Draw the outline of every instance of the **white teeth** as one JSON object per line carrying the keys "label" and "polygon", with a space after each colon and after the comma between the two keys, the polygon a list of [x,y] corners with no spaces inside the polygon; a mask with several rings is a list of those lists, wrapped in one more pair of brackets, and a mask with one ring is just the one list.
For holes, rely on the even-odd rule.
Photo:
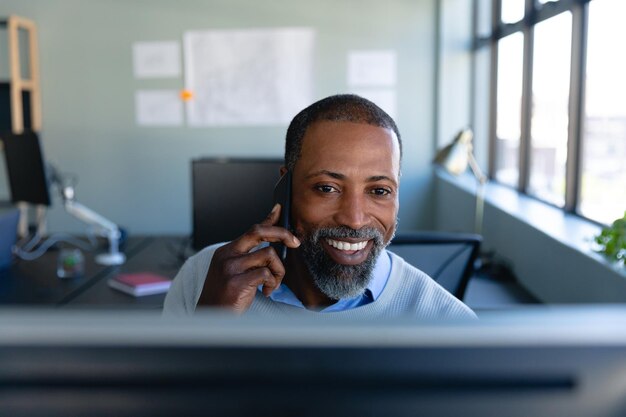
{"label": "white teeth", "polygon": [[338,241],[330,239],[327,239],[327,243],[331,246],[337,249],[347,251],[351,251],[362,250],[367,245],[367,241],[352,243],[342,241]]}

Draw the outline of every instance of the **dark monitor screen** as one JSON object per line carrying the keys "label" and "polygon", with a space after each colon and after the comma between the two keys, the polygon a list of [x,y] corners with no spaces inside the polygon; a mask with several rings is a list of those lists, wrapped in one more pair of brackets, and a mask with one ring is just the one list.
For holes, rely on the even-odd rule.
{"label": "dark monitor screen", "polygon": [[3,145],[7,172],[11,193],[11,198],[12,202],[25,202],[33,204],[50,206],[50,199],[47,178],[39,138],[34,132],[26,132],[21,134],[4,133],[0,135]]}
{"label": "dark monitor screen", "polygon": [[[0,131],[7,130],[11,130],[12,124],[11,87],[11,83],[7,82],[0,82]],[[31,91],[23,90],[21,94],[22,96],[22,104],[23,124],[26,129],[31,129],[32,124],[31,109]],[[0,22],[0,28],[2,27]]]}
{"label": "dark monitor screen", "polygon": [[280,176],[280,167],[284,164],[282,159],[214,159],[205,158],[192,161],[193,238],[193,249],[200,249],[210,244],[232,240],[245,232],[253,225],[263,220],[271,210],[273,201],[273,190]]}

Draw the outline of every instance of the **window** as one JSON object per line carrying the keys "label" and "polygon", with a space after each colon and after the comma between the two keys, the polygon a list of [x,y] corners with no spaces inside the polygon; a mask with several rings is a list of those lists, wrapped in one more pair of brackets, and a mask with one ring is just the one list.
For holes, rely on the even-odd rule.
{"label": "window", "polygon": [[626,3],[622,0],[595,0],[589,4],[588,47],[586,66],[586,95],[582,139],[582,177],[580,197],[580,212],[585,216],[607,223],[623,215],[626,207],[626,57],[623,52],[623,41],[626,37],[626,28],[623,24],[623,19],[626,14]]}
{"label": "window", "polygon": [[497,90],[497,119],[496,124],[497,128],[496,141],[496,161],[495,178],[504,183],[511,185],[517,185],[519,173],[518,158],[520,144],[521,108],[522,99],[523,39],[522,33],[518,32],[501,39],[498,43],[498,67]]}
{"label": "window", "polygon": [[[489,125],[489,177],[548,203],[607,225],[626,211],[626,89],[626,55],[622,53],[626,30],[622,20],[626,13],[626,0],[473,0],[476,7],[474,54],[474,103],[480,102],[480,97],[490,97],[490,122],[481,121],[476,109],[473,118],[477,128],[483,131]],[[485,23],[492,14],[491,27]],[[489,88],[482,81],[490,78]],[[492,65],[484,64],[487,55]],[[479,74],[488,70],[493,76]]]}
{"label": "window", "polygon": [[535,25],[533,56],[531,110],[530,132],[531,132],[530,173],[528,193],[547,201],[563,207],[565,201],[566,164],[569,118],[568,112],[569,100],[571,51],[571,13],[568,11]]}
{"label": "window", "polygon": [[501,21],[506,24],[510,23],[514,23],[520,21],[524,16],[524,12],[525,4],[524,0],[502,0],[501,11]]}

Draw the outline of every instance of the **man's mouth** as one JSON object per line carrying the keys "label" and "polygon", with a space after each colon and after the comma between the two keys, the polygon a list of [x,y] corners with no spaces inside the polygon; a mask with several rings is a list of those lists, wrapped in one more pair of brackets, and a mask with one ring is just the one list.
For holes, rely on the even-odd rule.
{"label": "man's mouth", "polygon": [[327,239],[326,238],[326,242],[331,246],[336,249],[344,251],[352,251],[352,252],[364,249],[369,241],[367,240],[359,242],[348,242],[339,240]]}
{"label": "man's mouth", "polygon": [[336,263],[346,265],[355,265],[364,262],[367,258],[373,245],[373,240],[351,241],[325,238],[322,245],[330,256]]}

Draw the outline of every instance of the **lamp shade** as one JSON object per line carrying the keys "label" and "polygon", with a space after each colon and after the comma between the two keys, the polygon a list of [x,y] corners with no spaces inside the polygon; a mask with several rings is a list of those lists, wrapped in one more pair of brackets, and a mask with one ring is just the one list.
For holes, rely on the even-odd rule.
{"label": "lamp shade", "polygon": [[452,142],[437,152],[433,162],[444,169],[448,172],[455,175],[459,175],[466,171],[469,166],[478,183],[478,187],[476,195],[476,207],[475,230],[476,234],[481,234],[482,230],[482,224],[484,197],[484,186],[487,179],[480,168],[473,154],[473,147],[472,143],[473,137],[473,132],[468,128],[460,131],[456,136]]}
{"label": "lamp shade", "polygon": [[452,142],[437,152],[433,162],[442,167],[447,171],[455,175],[458,175],[464,172],[467,168],[470,162],[469,157],[472,151],[472,144],[473,134],[470,129],[464,129],[458,133]]}

